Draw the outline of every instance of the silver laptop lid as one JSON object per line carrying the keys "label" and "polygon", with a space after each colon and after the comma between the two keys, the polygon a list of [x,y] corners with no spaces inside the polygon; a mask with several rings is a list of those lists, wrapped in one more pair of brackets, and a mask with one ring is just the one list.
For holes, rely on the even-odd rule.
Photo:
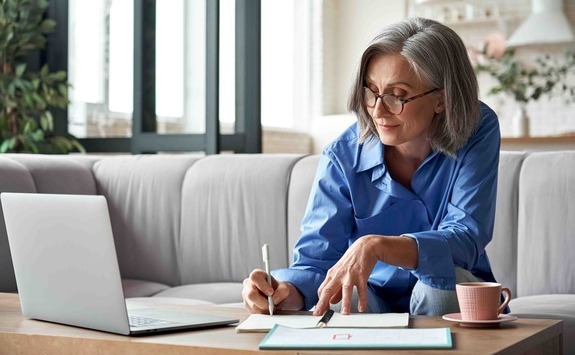
{"label": "silver laptop lid", "polygon": [[123,334],[130,334],[127,314],[107,204],[104,196],[84,195],[58,195],[46,194],[2,193],[0,197],[3,208],[8,237],[23,314],[27,317]]}

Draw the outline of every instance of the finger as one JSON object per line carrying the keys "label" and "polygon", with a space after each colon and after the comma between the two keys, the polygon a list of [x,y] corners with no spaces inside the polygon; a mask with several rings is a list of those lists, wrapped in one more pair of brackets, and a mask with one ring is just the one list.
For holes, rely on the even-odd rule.
{"label": "finger", "polygon": [[279,282],[276,288],[272,297],[275,306],[276,305],[280,305],[284,300],[288,298],[290,292],[289,288],[285,282]]}
{"label": "finger", "polygon": [[254,285],[251,279],[245,279],[244,282],[244,286],[242,292],[242,296],[244,300],[247,304],[248,309],[252,310],[256,313],[263,313],[264,309],[267,313],[268,307],[268,303],[267,296],[263,295],[261,291]]}
{"label": "finger", "polygon": [[330,299],[330,304],[336,304],[340,302],[342,298],[342,293],[340,289],[339,291],[334,294]]}
{"label": "finger", "polygon": [[250,302],[248,300],[244,300],[243,303],[244,307],[251,313],[265,313],[264,310],[262,310],[256,307]]}
{"label": "finger", "polygon": [[[258,269],[254,269],[250,274],[249,278],[252,283],[263,295],[268,296],[272,296],[274,292],[274,287],[270,286],[267,280],[267,274],[264,270]],[[274,280],[277,286],[277,282],[272,277],[272,285]]]}
{"label": "finger", "polygon": [[314,315],[322,315],[328,310],[329,306],[329,301],[335,292],[334,291],[331,285],[327,285],[329,286],[324,287],[321,293],[320,295],[319,293],[319,298],[314,310]]}
{"label": "finger", "polygon": [[347,284],[347,283],[342,286],[342,301],[341,313],[344,314],[349,314],[351,309],[352,296],[354,284]]}
{"label": "finger", "polygon": [[328,277],[330,276],[326,276],[326,277],[322,283],[320,285],[317,292],[318,296],[320,296],[323,292],[323,290],[326,286],[328,284],[331,282],[331,278]]}
{"label": "finger", "polygon": [[367,309],[367,294],[368,292],[367,288],[367,284],[363,284],[357,285],[358,299],[358,311],[361,312],[365,312]]}

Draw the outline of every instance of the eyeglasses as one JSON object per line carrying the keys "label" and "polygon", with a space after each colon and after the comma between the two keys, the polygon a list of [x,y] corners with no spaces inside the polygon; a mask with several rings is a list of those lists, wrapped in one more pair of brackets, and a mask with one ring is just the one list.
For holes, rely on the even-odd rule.
{"label": "eyeglasses", "polygon": [[386,94],[380,95],[374,92],[370,89],[368,87],[364,87],[364,101],[367,107],[374,108],[377,101],[377,97],[381,99],[383,106],[389,113],[397,115],[401,114],[403,112],[404,106],[407,103],[415,100],[424,96],[440,90],[442,88],[437,88],[430,90],[418,95],[405,99],[398,98],[397,96],[390,94]]}

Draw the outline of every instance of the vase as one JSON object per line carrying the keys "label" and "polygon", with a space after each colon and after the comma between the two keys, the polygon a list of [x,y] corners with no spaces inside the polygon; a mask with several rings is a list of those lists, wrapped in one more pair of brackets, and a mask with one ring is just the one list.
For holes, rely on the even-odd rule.
{"label": "vase", "polygon": [[513,117],[513,132],[515,137],[528,137],[530,133],[529,132],[529,118],[526,112],[526,104],[520,104]]}

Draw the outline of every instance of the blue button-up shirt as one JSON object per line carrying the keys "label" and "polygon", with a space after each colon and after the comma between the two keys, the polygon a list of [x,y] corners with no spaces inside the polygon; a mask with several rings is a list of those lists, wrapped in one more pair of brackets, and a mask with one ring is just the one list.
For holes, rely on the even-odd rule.
{"label": "blue button-up shirt", "polygon": [[398,311],[408,311],[411,292],[417,280],[435,288],[451,290],[455,289],[455,265],[464,268],[486,281],[494,281],[485,248],[492,238],[494,221],[500,140],[499,124],[496,114],[486,105],[481,103],[481,122],[466,144],[456,152],[456,160],[433,150],[413,175],[409,190],[391,177],[384,160],[384,146],[377,138],[358,144],[359,131],[356,122],[323,150],[301,228],[303,232],[294,249],[294,263],[287,269],[274,270],[273,274],[278,279],[292,283],[303,294],[306,309],[312,308],[318,301],[317,291],[327,272],[342,256],[353,242],[367,234],[410,236],[418,242],[418,267],[410,270],[380,262],[376,264],[368,280],[369,287]]}

